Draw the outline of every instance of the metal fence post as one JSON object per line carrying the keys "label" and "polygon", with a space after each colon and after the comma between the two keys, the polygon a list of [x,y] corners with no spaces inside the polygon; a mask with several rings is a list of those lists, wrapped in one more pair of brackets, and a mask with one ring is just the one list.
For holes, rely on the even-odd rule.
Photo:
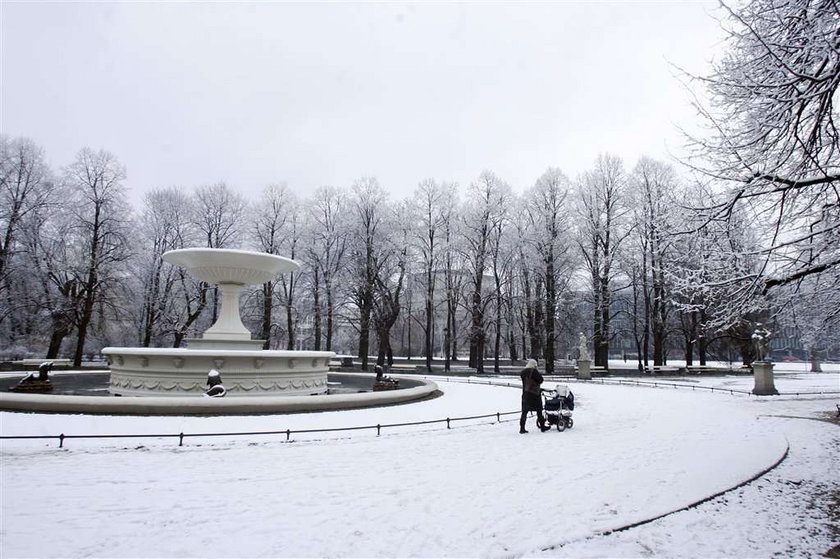
{"label": "metal fence post", "polygon": [[59,447],[62,448],[63,448],[63,444],[65,437],[65,436],[62,432],[59,437],[60,441],[60,443]]}
{"label": "metal fence post", "polygon": [[179,435],[179,447],[181,447],[183,446],[183,442],[184,434],[182,431]]}

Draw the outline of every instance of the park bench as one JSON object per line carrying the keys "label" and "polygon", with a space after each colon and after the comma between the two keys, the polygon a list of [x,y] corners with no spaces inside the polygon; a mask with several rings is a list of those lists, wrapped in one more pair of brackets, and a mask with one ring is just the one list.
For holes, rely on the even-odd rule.
{"label": "park bench", "polygon": [[653,366],[648,368],[648,373],[655,375],[668,374],[676,374],[680,372],[680,368],[671,366]]}
{"label": "park bench", "polygon": [[334,359],[339,360],[341,367],[353,367],[353,361],[358,357],[351,355],[336,355]]}
{"label": "park bench", "polygon": [[36,359],[32,358],[28,358],[17,361],[12,362],[16,365],[29,366],[38,366],[45,362],[51,362],[55,366],[70,366],[72,362],[70,359],[56,359],[58,358],[50,359],[40,358]]}

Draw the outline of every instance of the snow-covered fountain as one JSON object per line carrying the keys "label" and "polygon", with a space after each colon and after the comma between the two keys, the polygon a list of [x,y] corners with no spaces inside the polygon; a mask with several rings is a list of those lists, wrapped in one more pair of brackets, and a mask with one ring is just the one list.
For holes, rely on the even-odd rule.
{"label": "snow-covered fountain", "polygon": [[187,340],[187,348],[151,348],[109,347],[102,350],[109,362],[111,371],[109,390],[112,394],[123,396],[172,396],[199,395],[205,392],[208,372],[214,369],[221,373],[228,396],[300,396],[326,393],[329,363],[335,353],[324,351],[302,351],[262,350],[264,340],[254,340],[240,318],[239,296],[246,286],[266,283],[278,275],[295,271],[300,265],[291,259],[265,253],[227,249],[188,248],[166,252],[162,257],[165,261],[184,268],[198,280],[217,285],[222,295],[218,319],[200,338]]}

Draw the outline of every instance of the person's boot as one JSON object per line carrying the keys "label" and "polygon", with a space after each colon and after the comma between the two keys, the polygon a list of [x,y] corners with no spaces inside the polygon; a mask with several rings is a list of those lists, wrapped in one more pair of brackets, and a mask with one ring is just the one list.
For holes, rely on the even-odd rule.
{"label": "person's boot", "polygon": [[550,430],[550,426],[545,425],[545,423],[541,424],[539,426],[541,432],[545,432],[549,430]]}
{"label": "person's boot", "polygon": [[519,433],[522,434],[528,433],[528,431],[523,427],[525,426],[520,426],[520,430]]}

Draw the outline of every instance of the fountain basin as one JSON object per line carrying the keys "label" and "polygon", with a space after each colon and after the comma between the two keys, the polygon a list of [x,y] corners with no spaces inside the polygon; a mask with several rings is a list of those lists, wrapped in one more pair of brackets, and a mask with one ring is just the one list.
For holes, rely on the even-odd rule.
{"label": "fountain basin", "polygon": [[[110,415],[177,416],[199,415],[216,416],[263,414],[279,414],[357,409],[387,405],[405,404],[441,395],[436,383],[428,379],[400,376],[399,379],[407,386],[399,390],[378,392],[349,393],[286,397],[280,396],[253,398],[209,398],[200,396],[160,397],[126,397],[118,398],[88,395],[55,395],[8,393],[0,392],[0,410],[9,411]],[[352,376],[373,383],[373,374],[343,373],[340,376]]]}
{"label": "fountain basin", "polygon": [[100,352],[108,359],[111,371],[109,390],[112,394],[124,396],[171,396],[202,395],[207,389],[207,374],[212,369],[219,371],[229,397],[300,396],[323,394],[327,392],[327,377],[330,361],[334,356],[334,352],[312,351],[205,349],[168,348],[137,348],[109,347]]}

